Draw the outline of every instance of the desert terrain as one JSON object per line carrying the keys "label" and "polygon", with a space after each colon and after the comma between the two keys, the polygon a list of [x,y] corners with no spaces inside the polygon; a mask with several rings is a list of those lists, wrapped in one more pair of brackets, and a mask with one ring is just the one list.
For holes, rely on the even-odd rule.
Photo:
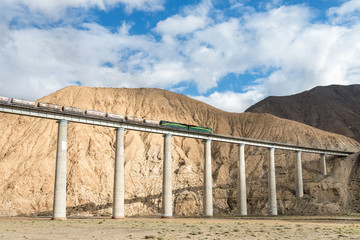
{"label": "desert terrain", "polygon": [[114,220],[106,218],[69,219],[65,221],[53,221],[48,218],[0,218],[0,239],[27,239],[31,240],[54,239],[145,239],[165,240],[170,239],[220,239],[296,239],[300,240],[307,239],[360,239],[360,219],[355,217],[328,217],[318,218],[290,217],[259,219],[214,218],[210,219],[189,218],[171,219],[164,220],[157,218],[131,218],[120,220]]}
{"label": "desert terrain", "polygon": [[[356,141],[344,136],[320,130],[294,121],[282,119],[269,114],[249,113],[229,113],[182,95],[159,89],[93,88],[75,86],[62,89],[38,100],[61,105],[140,117],[157,120],[166,120],[210,127],[217,133],[322,148],[359,152],[360,144]],[[0,216],[51,216],[52,212],[56,151],[57,125],[55,121],[4,114],[0,114]],[[296,198],[295,189],[295,152],[275,150],[278,209],[280,215],[308,215],[355,214],[360,211],[360,191],[359,157],[356,153],[346,158],[327,156],[327,175],[323,176],[319,170],[320,156],[316,154],[303,154],[304,197],[300,199]],[[67,216],[76,217],[110,216],[112,211],[112,197],[113,189],[115,129],[69,123],[68,133],[67,194]],[[159,135],[130,131],[126,131],[125,138],[125,216],[159,216],[161,209],[163,136]],[[173,203],[175,216],[198,217],[202,214],[204,144],[198,140],[173,137],[172,143]],[[237,213],[237,179],[238,149],[236,145],[212,142],[212,165],[214,213],[226,216]],[[268,203],[268,168],[269,150],[265,148],[245,146],[248,211],[249,215],[266,215]]]}

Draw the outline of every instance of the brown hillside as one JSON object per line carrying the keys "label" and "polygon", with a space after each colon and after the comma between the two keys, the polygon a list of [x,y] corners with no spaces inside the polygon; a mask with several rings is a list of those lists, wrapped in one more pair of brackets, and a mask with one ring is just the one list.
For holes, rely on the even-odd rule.
{"label": "brown hillside", "polygon": [[347,86],[334,85],[323,87],[317,87],[309,91],[306,91],[292,96],[276,97],[269,97],[250,107],[246,112],[261,113],[269,113],[282,118],[293,120],[324,130],[344,135],[354,139],[360,142],[360,84]]}
{"label": "brown hillside", "polygon": [[[295,122],[278,118],[272,115],[247,113],[240,114],[228,113],[182,95],[158,89],[119,89],[76,87],[67,87],[41,99],[39,101],[121,114],[138,116],[150,119],[175,121],[211,127],[218,133],[317,147],[353,151],[359,151],[360,143],[340,135],[326,132]],[[0,115],[0,215],[51,215],[53,194],[56,148],[57,126],[55,121],[4,114]],[[68,131],[68,156],[67,197],[68,215],[87,215],[110,214],[112,201],[115,133],[114,129],[70,123]],[[354,178],[350,189],[347,181],[357,169],[358,160],[356,156],[346,159],[330,158],[328,166],[329,175],[323,178],[319,171],[319,156],[305,153],[303,158],[305,198],[301,201],[296,199],[294,181],[294,153],[276,150],[276,167],[279,213],[303,213],[307,214],[353,212],[358,210],[352,205],[357,196],[354,192],[359,192],[358,179]],[[125,137],[125,193],[126,215],[159,215],[161,204],[162,172],[162,150],[163,140],[161,135],[127,131]],[[174,211],[176,215],[196,215],[202,213],[203,161],[203,144],[198,140],[174,137],[172,141]],[[236,213],[236,204],[237,149],[235,145],[213,142],[212,147],[212,161],[215,214]],[[265,214],[267,207],[267,187],[268,149],[246,146],[246,166],[249,214]],[[348,168],[344,171],[340,171],[344,166]],[[340,177],[342,181],[336,181]]]}

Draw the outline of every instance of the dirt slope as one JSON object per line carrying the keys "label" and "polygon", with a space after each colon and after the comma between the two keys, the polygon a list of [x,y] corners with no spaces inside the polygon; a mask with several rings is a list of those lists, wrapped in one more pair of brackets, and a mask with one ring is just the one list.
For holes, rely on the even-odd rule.
{"label": "dirt slope", "polygon": [[261,113],[269,113],[282,118],[293,120],[324,130],[344,135],[354,139],[360,142],[360,84],[347,86],[334,85],[323,87],[317,87],[309,91],[306,91],[292,96],[276,97],[269,97],[250,107],[246,112]]}
{"label": "dirt slope", "polygon": [[[360,143],[340,135],[326,132],[292,121],[281,119],[271,115],[247,113],[240,114],[228,113],[182,95],[159,89],[123,89],[72,87],[67,87],[41,99],[39,101],[101,111],[143,117],[150,119],[175,121],[211,127],[218,133],[324,148],[359,151]],[[0,215],[51,215],[53,194],[56,148],[57,126],[55,121],[4,114],[0,114]],[[113,182],[115,129],[69,123],[68,132],[68,148],[67,209],[69,215],[107,215],[111,213]],[[319,171],[319,155],[303,154],[304,166],[305,198],[299,202],[295,197],[294,184],[294,165],[295,153],[277,150],[276,155],[276,167],[279,209],[279,213],[307,213],[305,214],[352,212],[359,210],[351,204],[353,192],[359,192],[358,179],[353,182],[351,189],[344,187],[346,180],[339,182],[337,178],[349,179],[357,168],[358,160],[329,158],[328,176],[322,177]],[[125,193],[126,215],[159,215],[161,204],[162,174],[162,151],[163,140],[161,135],[127,131],[125,137]],[[201,141],[174,137],[172,151],[174,214],[179,215],[197,215],[202,213],[203,166],[203,146]],[[236,213],[237,146],[229,144],[213,142],[212,147],[212,160],[214,199],[214,209],[216,214]],[[249,214],[265,214],[267,207],[267,187],[268,149],[246,146],[246,166]],[[347,170],[333,176],[347,161]],[[315,206],[311,213],[304,211],[304,206]],[[321,193],[324,190],[329,198],[323,200]]]}

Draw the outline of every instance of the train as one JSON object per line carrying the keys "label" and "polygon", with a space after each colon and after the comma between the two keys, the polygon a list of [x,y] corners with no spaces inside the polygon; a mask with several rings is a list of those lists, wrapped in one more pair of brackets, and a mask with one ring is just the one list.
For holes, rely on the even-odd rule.
{"label": "train", "polygon": [[73,114],[91,116],[91,117],[106,118],[111,120],[122,121],[136,122],[162,126],[173,128],[186,130],[205,133],[209,134],[213,134],[213,129],[208,127],[199,126],[181,123],[174,122],[163,120],[158,121],[131,116],[128,116],[111,113],[106,113],[99,111],[92,110],[86,109],[85,111],[82,109],[69,106],[62,106],[55,104],[39,102],[36,105],[36,102],[21,99],[4,97],[0,96],[0,102],[3,103],[10,104],[19,105],[48,110],[69,113]]}
{"label": "train", "polygon": [[190,130],[195,131],[199,131],[207,133],[213,133],[213,132],[212,128],[205,127],[192,125],[181,123],[165,121],[166,120],[162,120],[159,122],[159,126],[160,125],[166,126],[174,128]]}

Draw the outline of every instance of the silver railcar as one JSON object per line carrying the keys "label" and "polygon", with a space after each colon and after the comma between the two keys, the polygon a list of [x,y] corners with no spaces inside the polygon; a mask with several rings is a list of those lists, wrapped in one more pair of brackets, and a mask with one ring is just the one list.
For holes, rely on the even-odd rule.
{"label": "silver railcar", "polygon": [[38,102],[37,107],[43,108],[47,108],[60,111],[61,110],[61,106],[59,105],[48,103],[46,103]]}
{"label": "silver railcar", "polygon": [[158,125],[160,124],[160,121],[145,119],[144,118],[144,123]]}
{"label": "silver railcar", "polygon": [[35,105],[35,102],[21,99],[12,98],[11,101],[12,102],[10,103],[23,105],[35,107],[36,103]]}
{"label": "silver railcar", "polygon": [[68,112],[80,114],[83,114],[83,109],[72,107],[67,106],[63,106],[62,109],[63,112]]}
{"label": "silver railcar", "polygon": [[126,116],[126,120],[134,121],[139,122],[144,122],[144,119],[142,118],[140,118],[132,116]]}
{"label": "silver railcar", "polygon": [[91,110],[87,110],[89,109],[85,110],[85,114],[88,115],[93,116],[104,117],[107,115],[103,112]]}
{"label": "silver railcar", "polygon": [[7,102],[8,103],[9,102],[9,98],[7,97],[0,96],[0,101],[3,102]]}
{"label": "silver railcar", "polygon": [[119,119],[124,120],[125,118],[125,116],[124,115],[120,115],[111,113],[107,113],[106,116],[107,117],[113,119]]}

